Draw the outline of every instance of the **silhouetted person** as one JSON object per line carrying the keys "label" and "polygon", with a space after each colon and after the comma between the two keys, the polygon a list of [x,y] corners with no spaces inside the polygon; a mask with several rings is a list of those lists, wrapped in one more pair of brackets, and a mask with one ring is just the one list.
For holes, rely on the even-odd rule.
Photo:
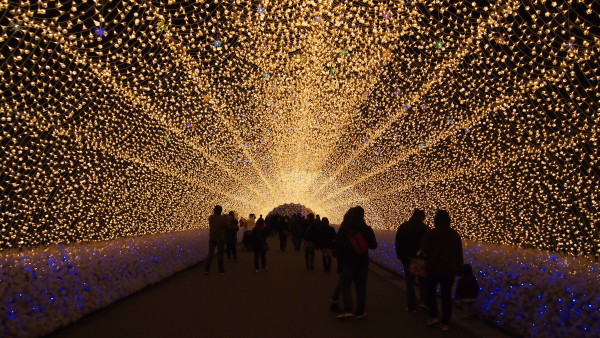
{"label": "silhouetted person", "polygon": [[280,216],[281,215],[275,214],[270,214],[265,217],[265,223],[268,230],[268,237],[272,237],[278,234],[280,224],[279,220]]}
{"label": "silhouetted person", "polygon": [[316,242],[317,249],[321,250],[324,269],[325,272],[329,272],[331,268],[332,260],[332,249],[336,234],[335,228],[329,225],[329,221],[327,217],[324,217],[321,221],[321,226],[320,226],[317,234],[318,236]]}
{"label": "silhouetted person", "polygon": [[300,214],[294,214],[292,218],[291,229],[292,242],[294,246],[294,250],[296,251],[300,251],[303,235],[303,230],[302,223],[303,225],[303,220]]}
{"label": "silhouetted person", "polygon": [[430,230],[428,226],[423,223],[425,219],[425,212],[419,209],[415,209],[411,218],[407,221],[400,225],[396,233],[395,242],[395,246],[397,257],[402,263],[404,270],[406,286],[407,304],[407,310],[410,312],[415,312],[417,307],[417,299],[415,291],[415,279],[417,279],[419,286],[419,302],[425,307],[426,297],[425,278],[413,275],[410,271],[410,266],[411,260],[415,258],[419,250],[421,250],[421,243],[425,234]]}
{"label": "silhouetted person", "polygon": [[218,269],[219,273],[224,273],[224,260],[223,256],[225,237],[225,233],[227,225],[227,220],[222,214],[222,207],[218,204],[214,209],[213,215],[209,216],[209,248],[208,255],[206,259],[205,269],[205,273],[208,274],[210,270],[212,259],[214,255],[215,248],[217,249],[218,261]]}
{"label": "silhouetted person", "polygon": [[278,229],[279,229],[278,233],[280,244],[280,249],[283,253],[284,252],[286,251],[287,243],[287,239],[290,234],[290,229],[289,227],[290,219],[287,215],[286,217],[280,216],[278,219],[279,224]]}
{"label": "silhouetted person", "polygon": [[455,292],[455,298],[458,299],[463,308],[465,312],[465,318],[469,319],[474,317],[473,304],[479,293],[479,286],[477,281],[473,273],[472,266],[469,264],[464,264],[457,285]]}
{"label": "silhouetted person", "polygon": [[259,270],[259,259],[263,271],[266,271],[267,267],[266,262],[266,253],[268,249],[267,242],[267,238],[268,234],[264,219],[259,218],[252,232],[252,237],[254,253],[254,263],[256,272],[260,271]]}
{"label": "silhouetted person", "polygon": [[243,239],[243,244],[246,251],[251,251],[253,246],[252,233],[252,231],[255,225],[255,215],[250,213],[249,218],[250,219],[244,220],[243,221],[243,226],[245,230],[244,232]]}
{"label": "silhouetted person", "polygon": [[447,331],[452,311],[452,299],[451,292],[455,277],[463,266],[463,258],[462,243],[459,233],[450,228],[450,217],[447,211],[443,210],[438,210],[434,217],[434,224],[435,228],[426,233],[423,239],[422,245],[422,249],[426,262],[426,277],[427,303],[429,311],[429,319],[426,324],[429,326],[434,325],[440,322],[438,315],[438,308],[436,296],[436,289],[439,283],[440,287],[442,304],[442,316],[441,318],[442,330]]}
{"label": "silhouetted person", "polygon": [[[335,244],[341,268],[342,282],[342,295],[344,299],[344,313],[336,317],[341,320],[354,317],[361,319],[366,317],[365,307],[366,303],[366,293],[368,272],[369,258],[368,249],[377,249],[377,244],[373,229],[366,224],[364,220],[364,209],[357,205],[353,210],[346,224],[342,225],[337,235]],[[356,291],[357,305],[353,314],[352,312],[352,304],[351,287],[354,283]]]}
{"label": "silhouetted person", "polygon": [[238,221],[235,217],[234,211],[230,211],[227,220],[227,228],[225,234],[225,242],[227,257],[229,261],[233,259],[234,262],[237,262],[237,233],[239,229],[238,225]]}
{"label": "silhouetted person", "polygon": [[[260,221],[261,219],[264,223],[265,221],[262,214],[260,214],[258,220],[257,219],[257,223],[259,219]],[[266,222],[265,225],[266,227]]]}
{"label": "silhouetted person", "polygon": [[305,227],[304,239],[305,261],[306,267],[308,271],[314,270],[315,246],[315,242],[317,239],[318,228],[318,224],[314,217],[314,214],[310,213],[305,221]]}
{"label": "silhouetted person", "polygon": [[[343,311],[338,304],[342,288],[343,279],[342,278],[342,267],[339,261],[339,257],[340,255],[338,251],[340,248],[340,244],[337,239],[337,234],[333,244],[333,254],[335,258],[336,256],[337,266],[336,271],[339,276],[338,282],[334,290],[331,299],[330,311],[342,313]],[[344,215],[343,220],[338,231],[338,235],[346,225],[350,223],[352,215],[353,209],[354,208],[350,208]],[[353,304],[349,303],[349,308],[351,308]]]}

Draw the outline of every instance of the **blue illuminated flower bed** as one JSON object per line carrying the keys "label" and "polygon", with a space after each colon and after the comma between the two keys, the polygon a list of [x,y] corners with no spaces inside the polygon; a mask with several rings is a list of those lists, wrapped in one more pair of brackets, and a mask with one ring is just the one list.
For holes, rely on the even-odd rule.
{"label": "blue illuminated flower bed", "polygon": [[44,335],[77,320],[86,314],[109,305],[119,299],[136,292],[198,262],[207,255],[207,229],[201,230],[122,238],[109,241],[56,245],[26,249],[4,250],[0,259],[0,305],[0,336],[23,337]]}

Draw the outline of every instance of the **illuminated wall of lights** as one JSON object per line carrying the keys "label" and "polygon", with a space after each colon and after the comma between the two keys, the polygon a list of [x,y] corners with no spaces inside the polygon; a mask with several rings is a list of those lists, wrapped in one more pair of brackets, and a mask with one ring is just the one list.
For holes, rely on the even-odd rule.
{"label": "illuminated wall of lights", "polygon": [[468,239],[525,246],[598,257],[600,243],[598,194],[600,171],[598,163],[600,4],[593,0],[553,1],[309,1],[299,0],[265,1],[32,1],[1,0],[0,5],[0,168],[0,248],[7,248],[104,239],[207,227],[206,218],[216,203],[242,214],[264,214],[284,203],[300,203],[337,223],[348,208],[359,204],[366,208],[369,224],[381,229],[394,229],[414,207],[424,208],[430,214],[439,207],[450,209],[456,228]]}

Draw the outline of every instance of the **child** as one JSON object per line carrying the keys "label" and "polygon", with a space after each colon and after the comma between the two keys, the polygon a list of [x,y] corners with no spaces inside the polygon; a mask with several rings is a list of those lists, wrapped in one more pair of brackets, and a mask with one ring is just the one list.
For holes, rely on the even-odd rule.
{"label": "child", "polygon": [[466,314],[464,319],[470,319],[474,317],[473,304],[474,300],[478,297],[479,287],[477,281],[473,274],[472,267],[470,264],[464,264],[461,275],[456,288],[455,294],[455,298],[459,300],[464,309]]}

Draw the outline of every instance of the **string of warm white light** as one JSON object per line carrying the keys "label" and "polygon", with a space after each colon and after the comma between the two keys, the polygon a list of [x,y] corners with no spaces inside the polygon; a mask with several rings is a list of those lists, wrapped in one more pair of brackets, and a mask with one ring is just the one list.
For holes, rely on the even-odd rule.
{"label": "string of warm white light", "polygon": [[206,217],[216,203],[242,214],[264,214],[284,203],[301,203],[336,223],[348,208],[359,203],[365,207],[369,225],[392,230],[416,206],[430,214],[439,207],[450,209],[456,227],[465,238],[597,256],[600,248],[598,191],[600,179],[598,160],[600,6],[595,0],[427,1],[250,1],[246,0],[150,1],[5,1],[0,1],[0,75],[2,79],[0,109],[1,224],[0,248],[103,239],[206,227]]}

